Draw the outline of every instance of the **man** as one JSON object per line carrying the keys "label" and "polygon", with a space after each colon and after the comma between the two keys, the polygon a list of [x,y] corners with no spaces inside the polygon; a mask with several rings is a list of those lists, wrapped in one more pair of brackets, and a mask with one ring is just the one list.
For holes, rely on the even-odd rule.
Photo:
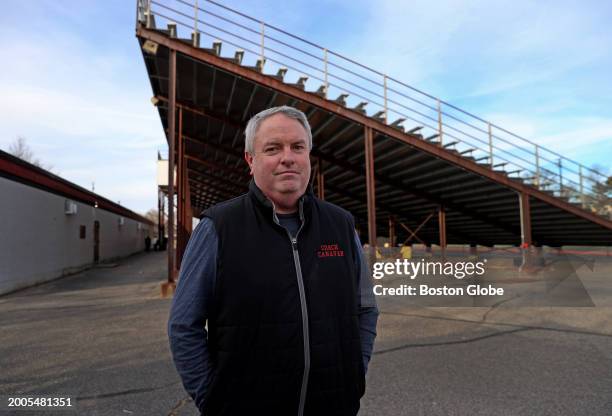
{"label": "man", "polygon": [[285,106],[268,109],[258,114],[248,122],[245,132],[245,158],[253,177],[248,193],[205,210],[190,240],[183,258],[178,285],[172,305],[168,329],[174,362],[186,389],[204,416],[227,415],[356,415],[365,389],[365,374],[373,346],[378,313],[351,215],[339,207],[315,198],[308,186],[311,170],[309,158],[313,143],[309,124],[302,111]]}

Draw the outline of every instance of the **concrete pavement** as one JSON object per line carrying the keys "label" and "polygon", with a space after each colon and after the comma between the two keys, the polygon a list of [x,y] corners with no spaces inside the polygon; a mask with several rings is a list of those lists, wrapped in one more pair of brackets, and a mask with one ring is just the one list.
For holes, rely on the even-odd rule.
{"label": "concrete pavement", "polygon": [[[360,415],[612,415],[612,310],[610,300],[612,266],[608,259],[591,270],[578,263],[575,272],[596,307],[521,306],[461,307],[430,307],[408,304],[403,297],[379,297],[380,316],[376,348],[367,377],[368,387]],[[0,298],[0,395],[22,395],[71,396],[77,399],[76,411],[13,412],[8,414],[61,415],[198,415],[195,407],[184,391],[171,361],[166,334],[166,324],[170,300],[159,298],[159,283],[164,280],[166,253],[149,253],[134,256],[109,267],[100,267]]]}

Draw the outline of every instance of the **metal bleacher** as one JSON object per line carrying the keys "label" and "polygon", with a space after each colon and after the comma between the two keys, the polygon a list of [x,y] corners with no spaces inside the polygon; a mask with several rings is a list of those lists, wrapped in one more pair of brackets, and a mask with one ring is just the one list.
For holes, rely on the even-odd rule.
{"label": "metal bleacher", "polygon": [[[372,220],[377,235],[387,235],[392,222],[400,242],[418,228],[419,241],[428,244],[445,244],[520,245],[528,229],[530,245],[612,245],[612,222],[605,206],[610,204],[600,186],[608,179],[605,175],[369,67],[214,1],[138,0],[136,30],[161,121],[169,138],[170,83],[176,81],[176,105],[181,117],[176,134],[184,143],[176,159],[184,158],[185,180],[193,216],[208,206],[246,191],[249,176],[243,158],[243,129],[250,116],[273,105],[293,105],[306,113],[312,126],[314,145],[312,159],[319,195],[351,211],[363,236]],[[367,128],[374,132],[371,152],[364,145]],[[170,72],[171,50],[176,52],[175,80]],[[373,165],[372,185],[368,185],[368,157]]]}

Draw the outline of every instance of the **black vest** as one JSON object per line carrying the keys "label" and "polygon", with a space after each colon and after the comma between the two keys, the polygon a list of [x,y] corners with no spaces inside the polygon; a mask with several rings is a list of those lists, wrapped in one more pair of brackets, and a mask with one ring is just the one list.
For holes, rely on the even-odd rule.
{"label": "black vest", "polygon": [[[304,221],[296,242],[299,258],[305,303],[301,301],[299,277],[291,239],[286,230],[275,222],[272,206],[252,181],[248,193],[210,208],[203,215],[212,219],[219,238],[219,249],[215,292],[208,323],[210,355],[214,370],[202,410],[205,416],[230,415],[298,415],[305,367],[309,369],[304,408],[304,416],[355,415],[359,408],[359,401],[365,390],[365,383],[359,332],[357,296],[358,290],[358,271],[355,266],[354,227],[351,215],[335,205],[316,199],[310,190],[300,200],[300,211]],[[303,317],[307,316],[307,328],[302,328]]]}

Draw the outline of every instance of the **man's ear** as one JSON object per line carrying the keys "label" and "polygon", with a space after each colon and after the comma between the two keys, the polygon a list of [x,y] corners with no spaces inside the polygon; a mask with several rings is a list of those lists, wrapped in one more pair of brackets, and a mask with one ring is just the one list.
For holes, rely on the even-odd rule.
{"label": "man's ear", "polygon": [[253,175],[253,171],[252,167],[253,163],[253,157],[250,153],[245,151],[244,154],[244,158],[247,163],[249,166],[250,170],[249,172],[251,176]]}

